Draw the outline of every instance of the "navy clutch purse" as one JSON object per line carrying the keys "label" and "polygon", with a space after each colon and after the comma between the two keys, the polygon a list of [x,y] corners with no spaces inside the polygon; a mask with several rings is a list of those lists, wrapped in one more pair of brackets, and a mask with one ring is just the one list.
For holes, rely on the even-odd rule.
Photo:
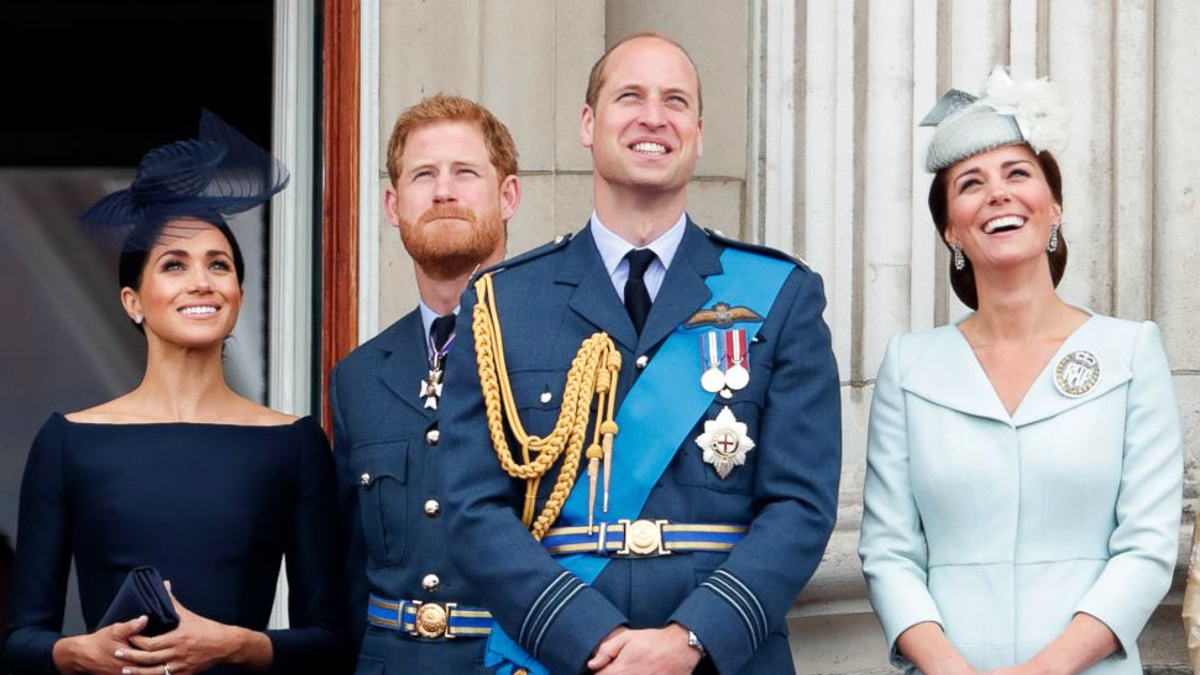
{"label": "navy clutch purse", "polygon": [[179,625],[179,618],[174,608],[160,573],[154,566],[141,566],[131,569],[97,627],[102,628],[112,624],[132,620],[144,614],[148,617],[147,627],[140,634],[147,636],[156,636],[171,631]]}

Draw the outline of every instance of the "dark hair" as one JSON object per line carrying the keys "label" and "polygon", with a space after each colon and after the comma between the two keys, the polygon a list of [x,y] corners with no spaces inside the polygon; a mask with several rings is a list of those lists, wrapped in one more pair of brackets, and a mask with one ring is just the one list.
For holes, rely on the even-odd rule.
{"label": "dark hair", "polygon": [[[129,242],[135,241],[136,232],[131,234],[119,257],[118,270],[119,288],[130,288],[136,291],[140,290],[145,266],[150,252],[151,245],[133,245]],[[244,283],[245,273],[245,261],[239,245],[235,236],[224,220],[218,217],[204,217],[200,219],[209,224],[226,237],[230,247],[239,287]],[[134,323],[138,330],[144,333],[144,328],[139,324]]]}
{"label": "dark hair", "polygon": [[[936,173],[931,185],[928,200],[929,209],[935,225],[944,245],[951,247],[944,237],[948,226],[948,200],[950,166]],[[962,270],[955,270],[952,259],[950,265],[950,279],[952,288],[959,299],[972,310],[978,310],[978,295],[971,261],[965,258],[965,264]],[[1043,151],[1034,155],[1044,174],[1056,203],[1061,207],[1063,203],[1062,180],[1059,166],[1052,154],[1047,151]],[[1068,256],[1066,239],[1060,230],[1057,250],[1047,253],[1050,272],[1053,284],[1057,287],[1064,273]]]}

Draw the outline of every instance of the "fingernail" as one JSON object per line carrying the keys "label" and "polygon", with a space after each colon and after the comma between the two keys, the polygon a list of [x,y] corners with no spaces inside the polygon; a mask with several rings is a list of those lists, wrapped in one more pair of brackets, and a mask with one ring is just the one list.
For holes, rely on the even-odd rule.
{"label": "fingernail", "polygon": [[128,667],[124,667],[123,669],[122,667],[122,675],[132,675],[132,669]]}
{"label": "fingernail", "polygon": [[117,658],[122,658],[126,655],[125,654],[122,650],[119,649],[115,651],[114,656]]}

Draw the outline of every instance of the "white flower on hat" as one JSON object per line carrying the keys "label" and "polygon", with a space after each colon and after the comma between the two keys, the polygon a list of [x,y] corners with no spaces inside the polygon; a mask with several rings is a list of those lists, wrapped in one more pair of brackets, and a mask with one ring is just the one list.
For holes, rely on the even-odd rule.
{"label": "white flower on hat", "polygon": [[1059,87],[1045,78],[1014,82],[1003,66],[996,66],[984,84],[979,105],[991,107],[1001,114],[1011,115],[1017,123],[1023,137],[1037,153],[1046,150],[1058,155],[1067,145],[1070,114]]}

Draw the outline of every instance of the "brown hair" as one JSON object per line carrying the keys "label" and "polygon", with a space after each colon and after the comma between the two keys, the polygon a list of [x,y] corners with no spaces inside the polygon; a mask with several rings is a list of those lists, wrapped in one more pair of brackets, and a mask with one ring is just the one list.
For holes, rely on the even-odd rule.
{"label": "brown hair", "polygon": [[597,105],[599,93],[604,84],[605,70],[610,55],[618,48],[630,41],[643,38],[654,38],[667,42],[681,51],[691,64],[696,77],[697,87],[697,110],[699,118],[703,116],[703,99],[701,81],[699,71],[693,59],[684,47],[676,41],[662,34],[651,31],[643,31],[628,35],[608,48],[599,60],[592,67],[585,96],[585,102],[594,111]]}
{"label": "brown hair", "polygon": [[387,167],[390,180],[394,185],[402,174],[401,159],[407,139],[416,130],[429,125],[446,122],[463,122],[477,125],[482,133],[491,163],[496,169],[501,183],[507,176],[518,174],[518,153],[509,130],[494,114],[480,104],[459,96],[438,93],[421,101],[403,112],[396,121],[389,140],[387,152]]}
{"label": "brown hair", "polygon": [[[935,225],[944,244],[949,248],[951,247],[944,237],[948,226],[948,197],[950,166],[936,173],[931,185],[928,200],[929,209]],[[951,259],[950,268],[950,279],[952,288],[959,299],[972,310],[978,310],[978,295],[971,261],[965,258],[965,264],[962,270],[956,270]],[[1047,151],[1043,151],[1034,155],[1044,174],[1056,203],[1061,207],[1063,203],[1062,180],[1059,166],[1052,154]],[[1047,254],[1053,285],[1057,287],[1064,273],[1068,256],[1066,239],[1060,230],[1057,249]]]}

